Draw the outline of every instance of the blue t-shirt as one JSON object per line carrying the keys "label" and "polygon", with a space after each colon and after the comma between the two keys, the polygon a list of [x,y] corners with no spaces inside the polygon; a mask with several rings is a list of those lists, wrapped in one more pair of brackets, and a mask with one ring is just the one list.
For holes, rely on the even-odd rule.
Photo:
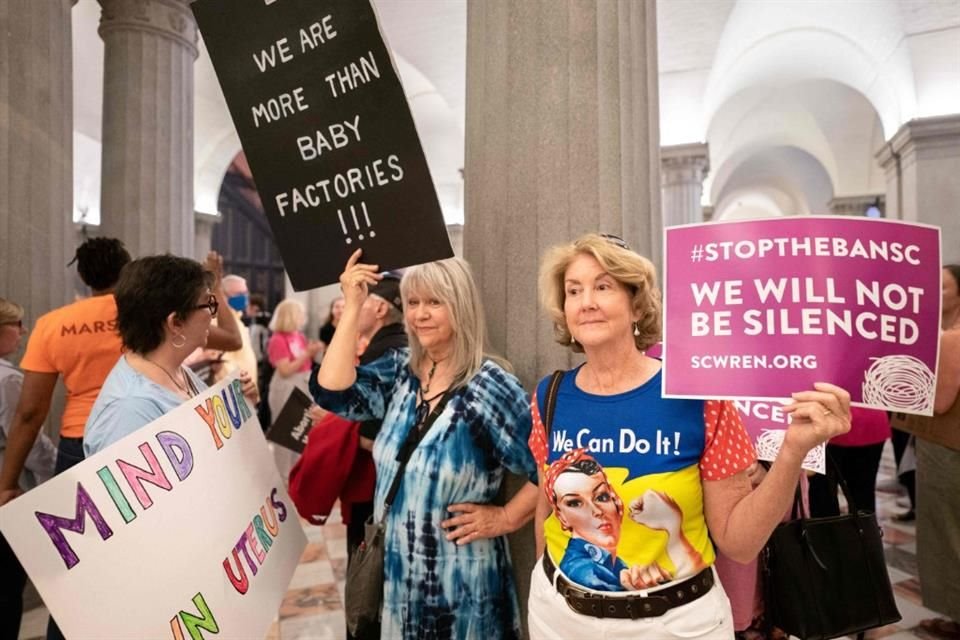
{"label": "blue t-shirt", "polygon": [[548,555],[570,580],[585,588],[603,591],[624,591],[649,588],[645,575],[668,575],[670,580],[688,578],[713,563],[714,555],[703,512],[702,481],[732,476],[753,463],[753,451],[736,411],[728,402],[663,398],[661,388],[661,371],[633,390],[611,395],[596,395],[581,390],[575,382],[579,368],[566,373],[559,386],[551,432],[547,434],[539,416],[546,400],[547,378],[538,385],[531,442],[535,458],[542,467],[546,494],[554,509],[543,525]]}
{"label": "blue t-shirt", "polygon": [[[183,403],[184,399],[146,377],[128,364],[126,356],[122,356],[106,378],[85,426],[84,439],[85,455],[90,456],[157,419]],[[207,386],[190,369],[184,368],[198,390],[206,390]]]}

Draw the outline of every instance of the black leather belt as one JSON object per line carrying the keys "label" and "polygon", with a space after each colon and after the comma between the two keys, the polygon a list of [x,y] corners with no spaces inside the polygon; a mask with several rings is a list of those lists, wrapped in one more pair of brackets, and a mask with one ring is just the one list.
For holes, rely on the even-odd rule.
{"label": "black leather belt", "polygon": [[578,613],[599,618],[623,618],[634,619],[660,616],[675,607],[694,601],[709,592],[715,583],[712,568],[707,567],[698,574],[674,585],[670,585],[648,595],[627,595],[609,596],[586,590],[570,582],[560,574],[553,583],[557,570],[545,551],[543,558],[543,565],[547,578],[564,598],[571,609]]}

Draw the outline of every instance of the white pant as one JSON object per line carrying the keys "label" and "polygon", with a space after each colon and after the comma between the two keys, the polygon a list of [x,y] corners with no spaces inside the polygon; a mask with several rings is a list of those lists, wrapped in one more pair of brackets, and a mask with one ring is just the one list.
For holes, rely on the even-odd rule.
{"label": "white pant", "polygon": [[730,603],[714,571],[715,585],[707,594],[690,603],[673,608],[658,617],[631,619],[596,618],[574,612],[546,576],[541,561],[537,560],[531,578],[528,624],[531,640],[585,639],[598,640],[634,638],[645,640],[732,640],[735,634]]}

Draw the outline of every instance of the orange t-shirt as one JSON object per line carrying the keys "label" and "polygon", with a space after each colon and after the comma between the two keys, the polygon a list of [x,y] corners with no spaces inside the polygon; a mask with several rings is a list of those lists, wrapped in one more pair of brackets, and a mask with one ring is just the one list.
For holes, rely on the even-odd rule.
{"label": "orange t-shirt", "polygon": [[78,438],[83,436],[86,421],[105,379],[122,354],[122,345],[117,329],[117,309],[114,295],[108,294],[82,300],[51,311],[38,319],[31,333],[25,354],[19,365],[25,371],[62,374],[67,391],[66,404],[62,419],[61,436]]}

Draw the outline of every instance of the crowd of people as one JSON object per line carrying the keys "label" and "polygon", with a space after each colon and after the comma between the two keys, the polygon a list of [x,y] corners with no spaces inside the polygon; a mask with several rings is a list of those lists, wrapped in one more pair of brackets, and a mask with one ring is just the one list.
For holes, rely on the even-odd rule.
{"label": "crowd of people", "polygon": [[[798,483],[808,486],[801,464],[810,450],[826,442],[836,473],[808,479],[810,509],[814,516],[839,514],[836,474],[847,480],[856,510],[875,511],[876,474],[891,425],[885,412],[852,408],[846,390],[825,382],[795,392],[784,410],[792,417],[778,455],[766,468],[760,465],[736,407],[729,401],[664,398],[661,391],[662,361],[646,353],[661,337],[661,297],[654,265],[615,236],[590,234],[548,250],[540,267],[540,298],[560,348],[581,355],[581,365],[543,378],[529,394],[504,359],[489,351],[481,297],[468,264],[457,257],[386,274],[355,251],[340,277],[341,290],[316,341],[305,336],[307,312],[298,301],[283,300],[268,319],[263,299],[251,295],[243,278],[224,274],[221,257],[211,253],[204,263],[168,255],[132,258],[117,239],[90,239],[76,251],[77,269],[93,295],[39,317],[30,329],[17,302],[0,299],[0,505],[157,419],[228,374],[239,374],[245,396],[268,426],[297,388],[311,396],[314,425],[303,456],[274,446],[275,461],[303,518],[321,524],[339,496],[351,551],[360,547],[367,519],[385,520],[384,600],[380,621],[357,631],[356,638],[519,638],[614,637],[725,639],[764,637],[762,600],[757,597],[757,556],[791,507]],[[916,497],[919,561],[924,603],[947,617],[923,622],[932,637],[960,638],[960,587],[953,577],[960,566],[960,452],[918,439]],[[935,413],[960,415],[960,266],[943,268],[941,353]],[[0,536],[0,604],[3,636],[16,637],[25,573]],[[506,537],[533,519],[537,554],[524,621]],[[637,439],[668,431],[677,446],[666,455],[643,455],[616,447],[574,448],[565,434],[586,430],[592,442],[617,442],[626,429]],[[41,432],[59,378],[68,390],[57,446]],[[506,501],[497,500],[506,474],[520,475],[527,483]],[[7,360],[31,334],[19,367]],[[345,443],[356,452],[346,460],[332,456]],[[346,492],[345,483],[363,477],[363,491]],[[63,637],[51,618],[47,638]]]}

